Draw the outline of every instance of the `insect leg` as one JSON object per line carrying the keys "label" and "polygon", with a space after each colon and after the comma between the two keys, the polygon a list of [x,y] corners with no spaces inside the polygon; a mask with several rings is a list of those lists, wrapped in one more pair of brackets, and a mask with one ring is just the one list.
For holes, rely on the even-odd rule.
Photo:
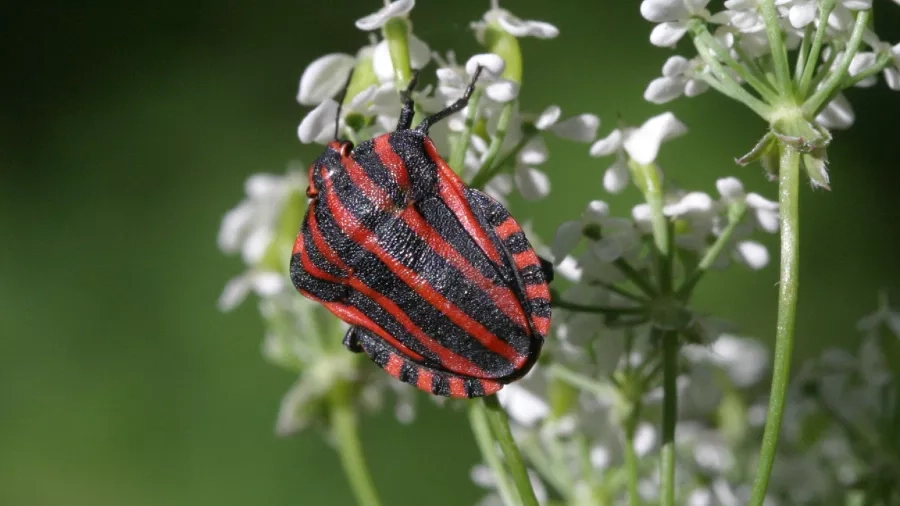
{"label": "insect leg", "polygon": [[351,326],[348,330],[343,340],[343,345],[350,351],[356,353],[360,353],[364,351],[360,343],[358,334],[360,327],[355,326]]}

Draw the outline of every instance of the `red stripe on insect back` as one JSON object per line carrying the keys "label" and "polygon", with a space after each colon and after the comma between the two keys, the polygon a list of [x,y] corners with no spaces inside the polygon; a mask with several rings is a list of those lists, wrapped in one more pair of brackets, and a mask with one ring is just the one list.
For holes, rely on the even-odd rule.
{"label": "red stripe on insect back", "polygon": [[455,376],[448,376],[449,384],[450,396],[458,398],[460,397],[464,398],[467,397],[465,389],[465,383],[463,379],[459,377]]}
{"label": "red stripe on insect back", "polygon": [[332,302],[320,301],[324,306],[341,319],[352,325],[358,325],[370,330],[413,360],[424,361],[424,357],[406,347],[364,314],[358,309],[352,306],[338,302]]}
{"label": "red stripe on insect back", "polygon": [[[378,304],[394,317],[406,330],[429,350],[435,354],[445,366],[462,373],[476,377],[483,377],[487,376],[484,371],[472,362],[448,349],[432,338],[412,321],[409,317],[393,300],[370,287],[354,276],[350,276],[340,281]],[[343,262],[324,239],[312,214],[310,220],[311,233],[315,239],[316,245],[320,252],[328,259],[346,271],[351,270]],[[372,326],[347,320],[330,306],[326,304],[336,315],[349,322],[358,324],[374,331],[383,337],[389,335],[383,330],[376,332],[381,328],[366,316],[366,319]],[[386,340],[409,356],[421,357],[390,335]],[[329,180],[325,185],[331,185]]]}
{"label": "red stripe on insect back", "polygon": [[[424,218],[415,208],[409,207],[400,214],[402,219],[419,238],[426,242],[433,251],[459,270],[465,278],[487,293],[497,307],[520,328],[529,329],[524,310],[514,293],[507,287],[495,284],[476,268],[430,224]],[[344,159],[343,163],[351,179],[366,195],[374,203],[389,203],[390,199],[386,192],[375,184],[356,161],[351,159]],[[384,166],[397,166],[399,172],[407,173],[405,162],[391,149],[384,154],[378,153]]]}
{"label": "red stripe on insect back", "polygon": [[521,231],[521,229],[517,222],[510,216],[501,224],[495,228],[495,230],[501,240],[505,240],[514,234]]}
{"label": "red stripe on insect back", "polygon": [[295,241],[292,251],[292,255],[295,255],[303,251],[303,235],[302,230],[298,235],[296,240]]}
{"label": "red stripe on insect back", "polygon": [[433,372],[423,367],[419,367],[418,371],[417,386],[420,390],[423,390],[430,393],[432,391],[433,377]]}
{"label": "red stripe on insect back", "polygon": [[[366,229],[350,211],[346,209],[333,192],[331,180],[325,180],[329,193],[327,204],[332,214],[344,227],[360,231],[359,235],[365,238],[359,245],[377,256],[390,270],[428,303],[437,309],[462,329],[484,345],[489,350],[502,356],[517,368],[527,362],[528,357],[521,355],[508,343],[498,337],[480,323],[469,316],[426,282],[413,270],[405,266],[381,247],[376,236]],[[385,306],[386,309],[396,317],[399,316]],[[382,296],[382,300],[388,300]],[[397,310],[402,312],[398,306]]]}
{"label": "red stripe on insect back", "polygon": [[492,381],[481,380],[481,382],[484,393],[485,396],[494,394],[503,388],[503,384],[498,382]]}
{"label": "red stripe on insect back", "polygon": [[533,324],[536,330],[542,335],[546,335],[549,333],[551,320],[550,318],[532,315]]}
{"label": "red stripe on insect back", "polygon": [[407,168],[405,164],[398,154],[393,149],[389,141],[390,134],[385,134],[375,139],[374,144],[374,150],[386,168],[400,187],[404,190],[408,190],[411,185]]}
{"label": "red stripe on insect back", "polygon": [[[301,230],[295,243],[295,249],[294,254],[300,254],[301,265],[308,274],[317,279],[334,283],[342,284],[345,280],[332,275],[316,266],[309,256],[309,254],[305,247],[305,234]],[[320,252],[322,248],[318,248]],[[311,233],[316,233],[311,230]]]}
{"label": "red stripe on insect back", "polygon": [[473,213],[465,196],[465,187],[462,181],[440,156],[432,140],[426,137],[424,141],[424,146],[428,155],[437,166],[439,171],[439,190],[442,200],[454,214],[468,234],[488,256],[496,263],[501,263],[501,257],[495,246],[486,233]]}
{"label": "red stripe on insect back", "polygon": [[540,261],[536,254],[533,250],[530,249],[523,252],[514,254],[512,255],[515,266],[520,271],[531,266],[541,266]]}
{"label": "red stripe on insect back", "polygon": [[315,245],[319,252],[327,261],[336,266],[348,276],[352,273],[352,269],[349,268],[335,251],[331,247],[324,238],[318,224],[318,220],[315,214],[315,210],[311,210],[308,215],[308,224],[310,228],[310,233],[313,238]]}
{"label": "red stripe on insect back", "polygon": [[402,369],[403,362],[402,358],[395,353],[391,353],[390,357],[387,363],[384,368],[389,374],[399,379]]}
{"label": "red stripe on insect back", "polygon": [[542,298],[550,300],[550,294],[549,289],[546,283],[540,283],[542,284],[528,285],[526,287],[526,294],[528,299]]}

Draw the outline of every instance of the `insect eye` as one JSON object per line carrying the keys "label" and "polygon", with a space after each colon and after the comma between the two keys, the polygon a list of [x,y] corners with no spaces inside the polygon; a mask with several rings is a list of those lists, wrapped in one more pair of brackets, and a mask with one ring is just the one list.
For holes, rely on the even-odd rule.
{"label": "insect eye", "polygon": [[318,193],[311,185],[309,186],[308,186],[305,193],[308,198],[312,198],[319,194]]}
{"label": "insect eye", "polygon": [[353,143],[349,141],[346,141],[341,144],[340,149],[340,153],[341,157],[348,157],[354,147]]}

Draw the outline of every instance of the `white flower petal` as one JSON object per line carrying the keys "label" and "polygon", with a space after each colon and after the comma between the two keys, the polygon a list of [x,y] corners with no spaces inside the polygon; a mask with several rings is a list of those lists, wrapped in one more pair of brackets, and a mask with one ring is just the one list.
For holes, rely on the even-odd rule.
{"label": "white flower petal", "polygon": [[713,200],[708,194],[701,192],[690,192],[682,197],[677,203],[666,205],[663,209],[664,214],[668,216],[680,216],[692,213],[705,213],[711,210],[713,205]]}
{"label": "white flower petal", "polygon": [[627,165],[627,162],[624,156],[620,155],[614,163],[608,167],[604,174],[603,181],[603,185],[606,190],[613,194],[618,194],[625,190],[630,182],[630,171]]}
{"label": "white flower petal", "polygon": [[869,10],[872,6],[872,0],[842,0],[843,6],[851,10]]}
{"label": "white flower petal", "polygon": [[540,130],[545,130],[557,122],[561,115],[561,108],[555,105],[551,105],[544,110],[539,116],[535,122],[535,127]]}
{"label": "white flower petal", "polygon": [[650,37],[651,44],[658,47],[674,47],[680,39],[686,34],[687,30],[686,24],[681,22],[665,22],[655,26],[651,32]]}
{"label": "white flower petal", "polygon": [[583,224],[580,220],[563,222],[557,229],[552,245],[551,251],[555,259],[560,259],[565,257],[578,245],[582,238]]}
{"label": "white flower petal", "polygon": [[695,79],[690,79],[685,83],[684,94],[687,97],[695,97],[705,92],[709,89],[709,84],[701,80]]}
{"label": "white flower petal", "polygon": [[590,155],[593,157],[599,157],[611,155],[622,148],[623,133],[621,129],[615,129],[606,137],[595,142],[590,149]]}
{"label": "white flower petal", "polygon": [[828,129],[846,129],[852,126],[855,121],[855,114],[849,101],[844,94],[840,93],[824,108],[816,118],[816,122]]}
{"label": "white flower petal", "polygon": [[624,245],[614,237],[603,237],[599,240],[591,243],[590,248],[594,254],[601,262],[610,263],[621,257],[625,249]]}
{"label": "white flower petal", "polygon": [[641,423],[637,428],[634,438],[634,444],[636,453],[642,457],[648,455],[654,448],[657,442],[657,433],[656,428],[647,423]]}
{"label": "white flower petal", "polygon": [[610,209],[608,203],[598,200],[592,200],[588,205],[582,215],[583,222],[587,224],[601,224],[605,218],[608,218],[610,214]]}
{"label": "white flower petal", "polygon": [[655,160],[662,142],[681,135],[687,132],[687,127],[669,111],[648,120],[624,142],[624,148],[635,161],[642,164],[649,164]]}
{"label": "white flower petal", "polygon": [[769,253],[765,246],[755,241],[741,241],[736,248],[736,252],[741,260],[750,268],[756,270],[764,268],[769,262]]}
{"label": "white flower petal", "polygon": [[723,198],[730,201],[735,201],[744,197],[744,191],[743,186],[740,180],[734,177],[727,177],[716,180],[716,186],[718,191]]}
{"label": "white flower petal", "polygon": [[817,6],[815,2],[810,2],[806,3],[800,3],[790,8],[789,13],[789,18],[791,25],[795,28],[803,28],[814,21],[816,14]]}
{"label": "white flower petal", "polygon": [[511,418],[521,425],[528,427],[533,426],[545,418],[550,415],[550,407],[544,400],[518,384],[512,384],[506,386],[498,392],[498,399],[501,404],[506,410]]}
{"label": "white flower petal", "polygon": [[520,88],[519,84],[513,81],[504,79],[488,84],[485,88],[485,95],[490,99],[498,103],[506,103],[516,99],[518,96]]}
{"label": "white flower petal", "polygon": [[534,37],[542,39],[547,39],[554,38],[559,34],[559,30],[553,25],[545,22],[529,20],[522,20],[504,10],[498,17],[497,21],[501,28],[508,33],[516,37]]}
{"label": "white flower petal", "polygon": [[518,162],[528,165],[540,165],[544,163],[548,160],[549,154],[544,138],[538,134],[525,144],[517,156]]}
{"label": "white flower petal", "polygon": [[672,21],[688,17],[690,13],[682,0],[644,0],[640,6],[640,11],[642,16],[649,21],[658,23],[663,22]]}
{"label": "white flower petal", "polygon": [[660,77],[651,81],[645,91],[643,96],[646,101],[655,104],[663,104],[675,99],[684,94],[685,88],[685,80],[678,78]]}
{"label": "white flower petal", "polygon": [[303,105],[316,105],[338,93],[346,82],[349,72],[353,69],[356,60],[353,56],[341,53],[332,53],[318,58],[308,65],[301,77],[296,101]]}
{"label": "white flower petal", "polygon": [[274,239],[274,231],[269,228],[254,228],[246,237],[241,251],[244,262],[249,265],[255,265],[260,262]]}
{"label": "white flower petal", "polygon": [[740,387],[750,387],[761,380],[768,364],[768,353],[765,347],[757,341],[738,337],[726,334],[722,334],[711,346],[714,361],[724,368],[734,383]]}
{"label": "white flower petal", "polygon": [[337,115],[338,107],[337,102],[331,99],[327,99],[317,106],[304,117],[298,127],[298,138],[303,143],[316,143],[325,144],[334,137],[334,122]]}
{"label": "white flower petal", "polygon": [[662,75],[665,77],[672,77],[681,76],[690,69],[690,61],[684,57],[679,55],[674,55],[667,59],[662,68]]}
{"label": "white flower petal", "polygon": [[596,115],[584,113],[567,119],[549,127],[549,130],[562,138],[579,142],[590,142],[595,139],[597,130],[600,124],[600,120]]}
{"label": "white flower petal", "polygon": [[240,248],[245,230],[251,222],[253,218],[253,210],[251,205],[246,200],[225,214],[221,224],[217,240],[218,245],[221,250],[226,253],[236,253]]}
{"label": "white flower petal", "polygon": [[746,196],[746,201],[749,206],[756,209],[763,210],[773,211],[777,212],[779,208],[779,203],[768,199],[756,193],[751,193]]}
{"label": "white flower petal", "polygon": [[883,73],[886,83],[890,89],[896,91],[900,91],[900,69],[896,68],[886,68]]}
{"label": "white flower petal", "polygon": [[392,18],[404,16],[410,12],[415,5],[415,0],[397,0],[382,8],[378,11],[357,20],[355,24],[358,29],[366,31],[372,31],[382,28],[387,21]]}
{"label": "white flower petal", "polygon": [[280,293],[287,287],[286,279],[282,274],[271,271],[260,271],[254,273],[251,280],[253,286],[253,290],[260,295],[266,297],[270,297]]}
{"label": "white flower petal", "polygon": [[543,172],[535,168],[526,166],[519,166],[516,170],[514,176],[515,183],[520,193],[526,200],[535,201],[545,198],[550,193],[550,182],[548,176]]}
{"label": "white flower petal", "polygon": [[248,274],[244,274],[228,281],[218,301],[218,307],[220,311],[227,312],[232,310],[241,304],[249,293],[251,287]]}
{"label": "white flower petal", "polygon": [[486,79],[493,79],[501,76],[505,69],[505,62],[503,58],[498,55],[491,53],[483,53],[472,56],[465,64],[465,69],[469,76],[473,76],[479,65],[483,68],[481,76]]}

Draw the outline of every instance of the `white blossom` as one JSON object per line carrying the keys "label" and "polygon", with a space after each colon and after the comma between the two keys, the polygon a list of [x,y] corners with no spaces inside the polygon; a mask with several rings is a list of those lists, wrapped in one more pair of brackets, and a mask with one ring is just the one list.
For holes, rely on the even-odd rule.
{"label": "white blossom", "polygon": [[686,126],[682,123],[670,112],[667,112],[649,119],[641,127],[635,128],[627,127],[616,129],[606,137],[595,142],[590,149],[591,156],[598,157],[616,155],[617,159],[607,170],[604,176],[604,187],[612,193],[619,193],[627,186],[629,175],[626,154],[637,162],[643,164],[648,164],[654,161],[663,142],[684,134],[687,130]]}
{"label": "white blossom", "polygon": [[297,98],[298,102],[302,105],[318,105],[327,99],[335,96],[345,84],[347,77],[357,62],[356,58],[348,54],[338,53],[332,53],[318,58],[308,65],[301,76]]}
{"label": "white blossom", "polygon": [[381,29],[391,18],[404,17],[415,7],[415,0],[398,0],[388,4],[376,12],[359,19],[355,23],[358,29],[366,31],[371,31]]}
{"label": "white blossom", "polygon": [[716,180],[716,186],[725,205],[731,205],[737,203],[744,203],[753,214],[756,226],[769,233],[775,233],[779,228],[779,204],[753,192],[745,193],[743,185],[736,177],[727,177]]}
{"label": "white blossom", "polygon": [[681,56],[676,55],[669,58],[664,65],[662,71],[662,76],[651,81],[644,93],[644,99],[652,103],[659,104],[668,102],[683,95],[689,97],[694,97],[708,90],[709,85],[698,76],[707,71],[705,63],[698,57],[688,60]]}
{"label": "white blossom", "polygon": [[543,39],[548,39],[555,38],[559,32],[555,26],[547,22],[532,20],[523,20],[517,17],[507,10],[500,8],[498,0],[492,0],[492,8],[485,13],[482,20],[472,23],[472,27],[475,31],[476,35],[480,42],[484,43],[484,33],[489,25],[497,26],[514,37],[533,37]]}
{"label": "white blossom", "polygon": [[246,198],[224,216],[218,235],[218,245],[222,251],[229,254],[240,252],[245,263],[251,267],[258,264],[275,237],[275,231],[286,199],[291,193],[305,190],[306,179],[301,171],[290,171],[283,175],[261,173],[250,176],[245,183]]}
{"label": "white blossom", "polygon": [[651,33],[650,40],[652,44],[659,46],[672,46],[680,40],[688,30],[688,21],[694,17],[705,18],[709,17],[709,12],[705,9],[710,0],[643,0],[640,6],[641,15],[646,19],[657,24]]}

